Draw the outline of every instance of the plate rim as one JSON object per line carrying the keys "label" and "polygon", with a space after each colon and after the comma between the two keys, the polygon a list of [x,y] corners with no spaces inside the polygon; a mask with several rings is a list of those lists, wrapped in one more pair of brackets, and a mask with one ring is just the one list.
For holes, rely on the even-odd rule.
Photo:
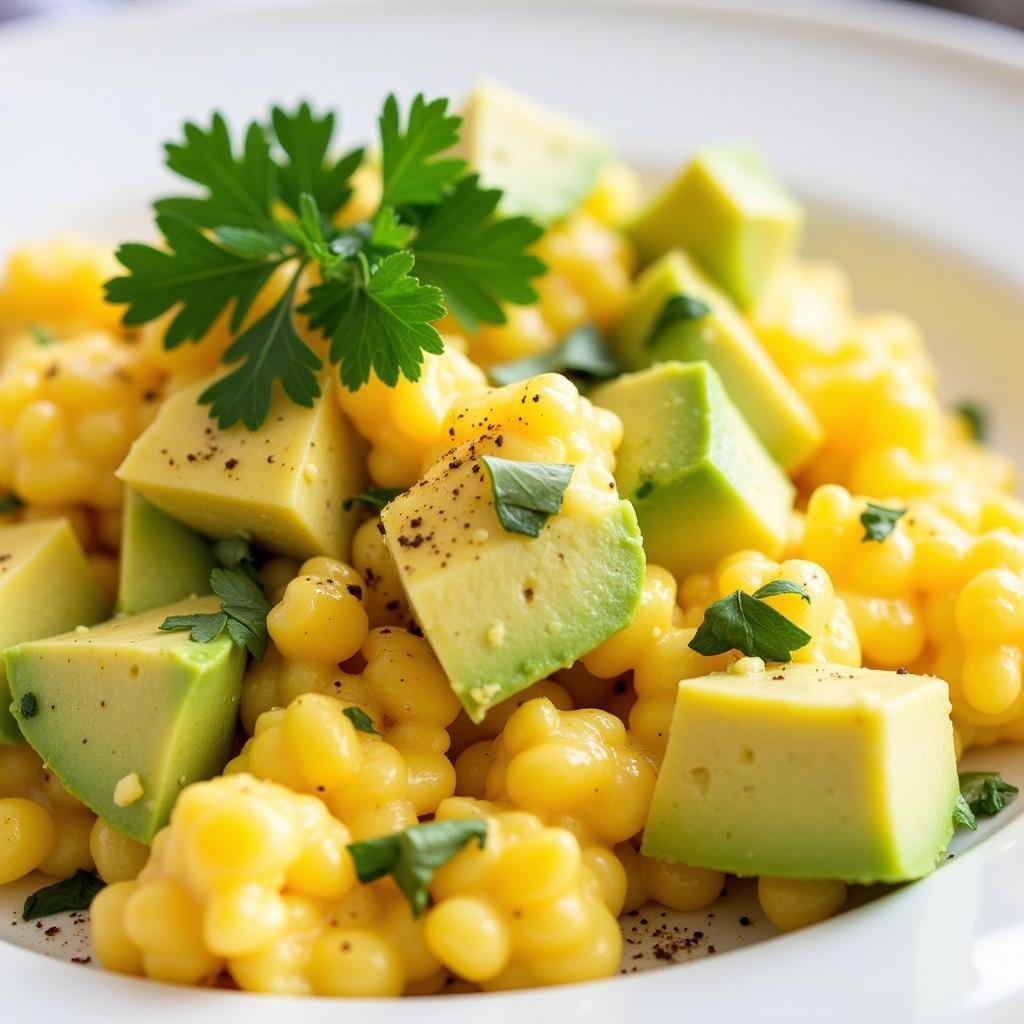
{"label": "plate rim", "polygon": [[[1024,32],[976,20],[970,16],[905,3],[897,5],[877,0],[682,0],[438,0],[438,8],[478,7],[580,10],[597,6],[636,13],[638,17],[684,15],[695,12],[713,16],[788,22],[831,33],[853,33],[889,44],[896,43],[936,55],[965,59],[1024,83]],[[286,10],[300,18],[305,11],[322,12],[347,6],[378,10],[418,5],[415,0],[255,0],[244,7],[225,0],[156,0],[144,6],[83,11],[77,14],[51,12],[0,26],[0,85],[4,79],[4,57],[28,46],[44,49],[78,41],[114,28],[134,29],[192,22],[213,22],[244,17],[261,18]],[[557,1001],[569,1006],[577,995],[599,1001],[603,990],[649,987],[653,977],[678,976],[678,968],[703,969],[717,961],[707,957],[701,961],[659,968],[655,974],[633,975],[547,988],[497,994],[473,994],[443,1003],[450,1019],[476,1018],[483,1003],[511,1005],[514,1013],[535,1012]],[[337,998],[252,995],[240,992],[175,987],[174,998],[182,1000],[181,1014],[192,1013],[200,999],[217,1012],[245,1006],[258,1022],[283,1009],[302,1007],[307,1018],[316,1019],[338,1005]],[[72,966],[36,951],[0,942],[0,979],[17,979]],[[874,902],[808,929],[756,944],[757,950],[797,947],[811,935],[824,940],[852,920],[860,921],[878,910]],[[978,864],[998,834],[1006,845],[1024,845],[1024,813],[1018,814],[940,873],[947,878]],[[439,1006],[433,997],[405,997],[401,999],[343,999],[361,1012],[378,1009],[368,1020],[382,1020]],[[103,985],[149,1004],[168,992],[167,986],[144,979],[91,972]],[[886,896],[882,902],[889,905],[937,879],[938,874]],[[753,951],[754,946],[729,952],[728,958]],[[85,1020],[92,1011],[77,1007],[76,1015]],[[103,1009],[104,1019],[110,1020],[111,1006]],[[75,998],[55,991],[54,998]]]}

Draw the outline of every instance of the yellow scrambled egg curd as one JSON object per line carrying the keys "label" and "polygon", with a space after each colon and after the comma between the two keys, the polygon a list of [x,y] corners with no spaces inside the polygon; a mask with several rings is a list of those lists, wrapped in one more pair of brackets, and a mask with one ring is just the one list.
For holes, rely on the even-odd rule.
{"label": "yellow scrambled egg curd", "polygon": [[752,325],[773,358],[811,406],[826,432],[826,444],[799,480],[806,494],[823,483],[838,483],[864,494],[898,494],[905,498],[992,489],[1007,490],[1013,486],[1014,470],[1009,460],[984,449],[965,436],[962,426],[943,413],[938,398],[936,376],[917,326],[906,317],[892,313],[858,315],[853,308],[845,275],[831,265],[794,263],[780,271],[750,314]]}
{"label": "yellow scrambled egg curd", "polygon": [[505,306],[506,323],[482,325],[469,338],[469,355],[483,368],[543,352],[557,345],[569,332],[586,323],[594,323],[604,331],[614,327],[629,301],[637,262],[631,245],[617,227],[635,211],[638,188],[635,174],[621,165],[612,165],[603,173],[587,203],[579,210],[552,226],[535,245],[535,253],[548,265],[547,273],[532,282],[539,296],[537,304]]}
{"label": "yellow scrambled egg curd", "polygon": [[432,455],[431,463],[450,448],[488,436],[494,439],[497,447],[508,446],[505,455],[523,460],[578,463],[591,462],[609,471],[614,469],[614,453],[622,439],[622,421],[611,411],[592,405],[565,376],[553,373],[546,373],[489,391],[452,406],[445,421],[444,442]]}
{"label": "yellow scrambled egg curd", "polygon": [[570,831],[545,825],[538,815],[459,797],[442,802],[436,820],[479,818],[488,821],[485,846],[469,843],[435,874],[430,890],[435,903],[425,917],[426,945],[448,970],[488,991],[573,982],[608,976],[617,971],[623,942],[616,918],[624,893],[624,882],[611,890]]}
{"label": "yellow scrambled egg curd", "polygon": [[60,337],[91,330],[118,332],[123,308],[107,303],[104,298],[103,283],[122,270],[109,247],[92,245],[73,237],[59,238],[24,246],[13,251],[8,258],[0,284],[0,335],[30,327],[36,327]]}
{"label": "yellow scrambled egg curd", "polygon": [[808,504],[800,550],[827,568],[851,614],[868,665],[933,673],[948,681],[960,745],[1024,738],[1024,700],[1021,669],[1024,658],[1024,506],[1017,499],[995,492],[914,500],[870,499],[879,505],[906,509],[884,541],[865,541],[861,516],[869,499],[854,496],[840,486],[819,487]]}
{"label": "yellow scrambled egg curd", "polygon": [[[406,726],[402,731],[406,745],[403,751],[377,734],[361,730],[345,712],[353,706],[325,694],[309,693],[297,697],[285,708],[276,708],[259,716],[253,737],[247,741],[240,754],[225,769],[227,773],[244,772],[320,797],[358,839],[393,833],[416,823],[418,816],[432,813],[440,802],[455,791],[455,769],[437,746],[447,746],[447,735],[442,728]],[[437,732],[443,734],[443,742],[437,743]]]}
{"label": "yellow scrambled egg curd", "polygon": [[448,337],[443,354],[425,354],[420,379],[414,382],[402,376],[394,387],[388,387],[374,375],[368,383],[354,392],[340,386],[336,390],[340,405],[358,430],[371,444],[367,465],[375,484],[386,487],[403,487],[414,483],[421,476],[427,454],[441,442],[446,414],[452,405],[487,389],[486,375],[460,351],[454,338]]}
{"label": "yellow scrambled egg curd", "polygon": [[655,772],[627,733],[625,726],[617,717],[599,709],[559,710],[548,698],[538,698],[525,703],[510,716],[493,747],[485,794],[488,800],[525,809],[572,831],[583,844],[609,847],[634,837],[644,826],[654,786]]}
{"label": "yellow scrambled egg curd", "polygon": [[90,846],[90,835],[96,816],[67,791],[53,772],[46,768],[38,756],[27,743],[0,746],[0,884],[13,881],[35,870],[59,878],[70,877],[77,870],[93,870],[95,866]]}
{"label": "yellow scrambled egg curd", "polygon": [[108,333],[91,332],[54,345],[34,346],[9,359],[0,372],[0,491],[14,491],[26,503],[45,506],[80,504],[107,511],[121,505],[122,485],[113,475],[132,443],[156,412],[162,379],[134,349]]}

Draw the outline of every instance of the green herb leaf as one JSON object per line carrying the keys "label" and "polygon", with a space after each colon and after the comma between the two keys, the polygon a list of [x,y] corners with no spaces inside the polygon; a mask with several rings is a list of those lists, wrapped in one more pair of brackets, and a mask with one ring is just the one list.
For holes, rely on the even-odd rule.
{"label": "green herb leaf", "polygon": [[22,915],[23,920],[28,921],[62,912],[88,909],[93,899],[100,890],[104,888],[104,882],[92,873],[79,869],[74,875],[40,889],[28,896],[24,904]]}
{"label": "green herb leaf", "polygon": [[214,234],[224,250],[244,260],[264,260],[279,253],[283,240],[280,234],[241,227],[223,226],[214,230]]}
{"label": "green herb leaf", "polygon": [[522,462],[486,455],[481,459],[490,474],[496,511],[502,526],[506,531],[536,538],[550,516],[559,513],[565,492],[573,475],[574,466],[565,464]]}
{"label": "green herb leaf", "polygon": [[994,815],[1000,812],[1006,804],[1006,794],[1015,794],[1019,792],[1018,787],[1004,781],[999,772],[966,772],[959,775],[960,793],[974,815]]}
{"label": "green herb leaf", "polygon": [[962,826],[966,827],[972,831],[976,831],[977,827],[977,820],[968,803],[962,793],[958,793],[955,800],[952,815],[952,819],[954,826]]}
{"label": "green herb leaf", "polygon": [[900,518],[906,514],[907,508],[892,508],[868,502],[865,509],[860,516],[860,521],[865,531],[862,542],[883,542],[892,532]]}
{"label": "green herb leaf", "polygon": [[174,213],[202,227],[213,228],[228,225],[269,229],[273,228],[272,205],[276,190],[276,168],[271,158],[269,142],[265,130],[254,121],[247,128],[242,153],[236,157],[227,123],[221,114],[214,112],[209,130],[189,121],[184,126],[184,142],[166,144],[166,164],[171,171],[207,188],[204,197],[173,197],[160,200],[154,204],[158,214]]}
{"label": "green herb leaf", "polygon": [[488,371],[491,378],[497,385],[504,385],[527,379],[539,374],[552,372],[590,378],[609,378],[621,372],[621,368],[611,355],[600,333],[594,325],[586,324],[569,333],[560,344],[545,353],[492,366]]}
{"label": "green herb leaf", "polygon": [[300,196],[304,193],[312,196],[325,217],[329,219],[342,209],[352,195],[351,177],[363,160],[364,152],[361,148],[353,150],[333,162],[329,156],[336,120],[333,111],[318,118],[307,102],[302,102],[293,114],[279,107],[272,109],[272,123],[277,142],[287,158],[279,165],[278,180],[280,198],[298,213]]}
{"label": "green herb leaf", "polygon": [[690,295],[680,293],[671,296],[666,300],[647,335],[646,342],[647,347],[653,345],[661,334],[669,328],[679,323],[687,323],[699,321],[706,317],[711,311],[711,307],[704,302]]}
{"label": "green herb leaf", "polygon": [[12,492],[0,497],[0,515],[7,515],[17,511],[25,507],[25,503],[14,493]]}
{"label": "green herb leaf", "polygon": [[216,613],[199,613],[166,617],[159,629],[167,631],[190,629],[189,637],[193,642],[206,643],[216,639],[226,629],[233,642],[250,653],[259,662],[265,654],[268,638],[266,619],[270,606],[259,584],[249,577],[243,569],[216,568],[211,572],[210,583],[212,591],[221,601],[221,611]]}
{"label": "green herb leaf", "polygon": [[772,596],[783,594],[795,594],[800,596],[806,603],[811,604],[811,599],[805,587],[801,584],[785,579],[780,579],[767,583],[754,592],[753,597],[759,600]]}
{"label": "green herb leaf", "polygon": [[299,406],[311,407],[321,392],[317,374],[323,368],[320,360],[294,328],[292,305],[299,277],[296,273],[284,296],[230,345],[223,356],[227,364],[238,362],[239,366],[202,392],[198,400],[211,405],[210,413],[223,430],[240,420],[251,430],[257,429],[266,418],[271,404],[274,382],[279,380],[287,396]]}
{"label": "green herb leaf", "polygon": [[238,534],[217,541],[214,546],[214,557],[223,568],[240,571],[262,589],[262,582],[259,576],[249,540],[242,536]]}
{"label": "green herb leaf", "polygon": [[344,713],[350,720],[355,728],[360,731],[373,734],[379,734],[374,725],[372,718],[364,711],[357,707],[349,707],[344,709]]}
{"label": "green herb leaf", "polygon": [[498,189],[482,189],[475,174],[461,180],[427,215],[412,244],[416,259],[417,276],[425,283],[435,285],[442,290],[454,315],[471,332],[479,322],[502,323],[507,319],[499,303],[503,301],[526,304],[536,301],[537,295],[529,280],[545,272],[544,262],[526,250],[543,234],[543,228],[527,218],[515,217],[499,220],[492,216],[502,193]]}
{"label": "green herb leaf", "polygon": [[466,168],[465,160],[439,157],[458,142],[461,117],[447,114],[448,99],[442,98],[427,102],[422,94],[416,95],[410,108],[407,125],[403,132],[397,100],[393,94],[387,97],[379,120],[382,160],[382,205],[398,206],[432,204],[439,201],[445,189],[456,181]]}
{"label": "green herb leaf", "polygon": [[27,329],[31,335],[35,344],[41,346],[46,346],[51,344],[56,340],[56,336],[53,332],[38,324],[30,324]]}
{"label": "green herb leaf", "polygon": [[20,704],[20,717],[27,719],[33,718],[38,712],[38,701],[34,693],[27,692],[21,697]]}
{"label": "green herb leaf", "polygon": [[688,646],[697,653],[707,656],[717,655],[735,649],[750,657],[759,657],[766,661],[790,662],[792,652],[801,648],[811,641],[811,635],[756,596],[737,590],[712,604],[705,611],[704,618]]}
{"label": "green herb leaf", "polygon": [[415,230],[412,226],[401,222],[394,208],[390,206],[385,206],[380,208],[373,220],[368,243],[371,248],[387,251],[400,249],[405,247],[413,236]]}
{"label": "green herb leaf", "polygon": [[160,624],[159,628],[165,631],[190,630],[189,637],[191,641],[199,643],[208,643],[220,636],[227,626],[228,616],[222,612],[217,613],[197,613],[186,615],[169,616]]}
{"label": "green herb leaf", "polygon": [[396,883],[408,900],[415,916],[420,916],[429,906],[429,885],[437,869],[457,855],[469,842],[476,840],[482,849],[486,840],[486,822],[479,820],[445,820],[413,826],[397,834],[350,844],[348,849],[353,859],[359,881],[366,883],[391,873]]}
{"label": "green herb leaf", "polygon": [[443,352],[443,342],[432,322],[444,314],[442,294],[437,288],[422,285],[412,274],[414,255],[405,249],[385,257],[364,281],[331,281],[311,289],[309,302],[303,309],[310,317],[311,326],[319,327],[331,336],[331,360],[339,366],[342,383],[353,392],[367,382],[372,370],[387,386],[394,386],[400,374],[413,381],[418,380],[425,352],[438,353]]}
{"label": "green herb leaf", "polygon": [[985,441],[988,436],[988,414],[984,407],[974,402],[963,402],[956,406],[954,411],[965,421],[973,438],[978,441]]}
{"label": "green herb leaf", "polygon": [[370,487],[365,491],[345,499],[342,506],[345,511],[350,510],[356,502],[361,502],[370,508],[377,510],[381,509],[396,497],[405,492],[406,488],[399,487],[391,488]]}
{"label": "green herb leaf", "polygon": [[138,325],[157,318],[176,306],[180,306],[165,335],[164,346],[173,348],[188,340],[198,341],[205,336],[224,309],[234,302],[230,325],[232,330],[237,330],[256,297],[282,259],[243,258],[217,244],[206,236],[198,226],[178,215],[168,213],[157,218],[157,224],[167,243],[169,251],[138,243],[128,243],[117,249],[117,258],[128,271],[128,275],[114,278],[105,284],[107,301],[127,305],[123,320],[127,326]]}

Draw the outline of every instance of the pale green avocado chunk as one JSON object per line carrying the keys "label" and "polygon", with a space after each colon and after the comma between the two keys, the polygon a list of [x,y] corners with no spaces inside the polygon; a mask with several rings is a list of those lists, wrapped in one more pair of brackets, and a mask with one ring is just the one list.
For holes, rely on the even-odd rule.
{"label": "pale green avocado chunk", "polygon": [[[613,351],[627,369],[641,369],[662,360],[694,361],[705,360],[715,368],[729,395],[774,459],[790,474],[803,466],[823,442],[823,430],[810,408],[777,367],[732,302],[707,277],[686,253],[673,249],[649,267],[637,279],[632,299],[612,340]],[[658,332],[654,328],[668,300],[682,294],[708,307],[707,313],[694,319],[678,320]]]}
{"label": "pale green avocado chunk", "polygon": [[636,510],[647,557],[680,578],[713,565],[733,551],[751,547],[774,557],[781,549],[787,536],[795,490],[730,400],[715,370],[707,363],[666,362],[636,373],[627,374],[590,392],[591,401],[616,413],[623,422],[623,441],[616,454],[616,480],[619,493],[630,500]]}
{"label": "pale green avocado chunk", "polygon": [[[186,785],[219,773],[228,759],[235,731],[245,655],[225,633],[207,644],[190,641],[188,631],[160,632],[159,625],[170,615],[218,612],[221,603],[213,596],[190,599],[133,616],[115,618],[96,627],[14,646],[5,653],[14,711],[25,737],[73,795],[120,831],[145,843],[166,823],[177,794]],[[143,793],[132,803],[114,797],[119,781],[137,775]]]}
{"label": "pale green avocado chunk", "polygon": [[677,246],[688,250],[742,309],[751,306],[776,268],[793,254],[800,239],[804,217],[801,207],[776,177],[758,150],[739,146],[721,146],[700,150],[686,167],[638,216],[629,230],[643,263],[651,262]]}
{"label": "pale green avocado chunk", "polygon": [[[80,625],[92,625],[109,614],[109,604],[67,519],[52,519],[0,526],[0,651],[14,644],[62,632]],[[0,745],[21,742],[23,738],[16,721],[9,711],[11,697],[3,662],[0,658]]]}
{"label": "pale green avocado chunk", "polygon": [[617,496],[611,476],[602,470],[594,482],[594,467],[576,466],[559,513],[549,518],[536,538],[504,530],[495,510],[492,486],[481,455],[501,453],[492,443],[472,442],[451,450],[412,488],[389,503],[380,514],[386,540],[415,617],[470,717],[478,722],[491,707],[560,668],[567,667],[630,622],[639,603],[645,568],[642,540],[632,505]]}
{"label": "pale green avocado chunk", "polygon": [[209,576],[216,564],[210,543],[188,527],[162,512],[140,495],[130,489],[126,489],[122,520],[122,534],[119,583],[116,611],[132,615],[191,596],[210,593]]}
{"label": "pale green avocado chunk", "polygon": [[464,105],[460,141],[453,152],[467,160],[470,170],[479,173],[482,185],[503,190],[498,210],[502,216],[526,215],[545,226],[573,212],[591,192],[599,173],[614,153],[610,144],[579,124],[493,82],[484,80],[474,89]]}
{"label": "pale green avocado chunk", "polygon": [[825,664],[776,666],[751,675],[723,673],[681,681],[668,744],[643,837],[642,852],[656,858],[748,876],[761,875],[801,879],[835,879],[861,884],[902,882],[926,875],[942,860],[953,832],[952,811],[959,791],[947,684],[938,678]]}

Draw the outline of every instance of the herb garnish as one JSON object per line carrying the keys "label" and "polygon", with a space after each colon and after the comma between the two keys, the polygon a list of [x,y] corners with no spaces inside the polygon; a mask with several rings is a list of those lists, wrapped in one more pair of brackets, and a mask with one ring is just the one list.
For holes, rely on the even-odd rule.
{"label": "herb garnish", "polygon": [[436,870],[454,857],[470,842],[476,840],[483,849],[486,837],[486,822],[481,820],[449,820],[432,822],[410,827],[396,834],[349,844],[348,849],[353,859],[359,880],[365,884],[390,873],[408,900],[416,917],[420,916],[429,906],[428,886]]}
{"label": "herb garnish", "polygon": [[360,731],[373,734],[378,734],[378,730],[375,727],[372,719],[366,712],[355,706],[344,708],[344,713],[350,720],[355,728]]}
{"label": "herb garnish", "polygon": [[964,402],[955,406],[954,410],[965,422],[973,439],[980,442],[986,440],[988,435],[988,415],[983,406],[973,402]]}
{"label": "herb garnish", "polygon": [[12,492],[0,498],[0,515],[6,515],[19,510],[25,507],[25,502],[20,499],[15,493]]}
{"label": "herb garnish", "polygon": [[783,593],[799,594],[804,601],[810,602],[810,597],[801,585],[785,580],[778,580],[767,584],[751,595],[739,590],[711,604],[705,611],[704,618],[688,646],[697,653],[707,656],[717,655],[735,649],[750,657],[759,657],[766,661],[790,662],[792,652],[806,645],[812,639],[808,633],[761,599]]}
{"label": "herb garnish", "polygon": [[616,375],[621,369],[610,353],[595,325],[587,324],[571,332],[555,348],[543,353],[493,366],[487,371],[495,384],[504,385],[527,379],[542,373],[552,372],[592,378],[607,378]]}
{"label": "herb garnish", "polygon": [[24,719],[30,719],[36,716],[38,712],[38,700],[34,693],[27,692],[21,696],[19,708],[20,716]]}
{"label": "herb garnish", "polygon": [[204,643],[213,641],[226,629],[232,641],[248,652],[259,662],[265,654],[268,638],[266,619],[270,606],[261,588],[241,569],[214,568],[210,577],[211,590],[222,602],[220,612],[169,616],[158,628],[167,631],[190,629],[189,637],[193,642]]}
{"label": "herb garnish", "polygon": [[865,531],[861,542],[882,542],[890,535],[899,519],[907,513],[907,508],[891,508],[873,503],[868,501],[865,509],[860,516],[860,521]]}
{"label": "herb garnish", "polygon": [[1018,787],[1004,781],[999,772],[966,772],[959,775],[960,793],[973,814],[990,816],[999,813],[1005,805],[1006,794],[1015,794],[1019,792]]}
{"label": "herb garnish", "polygon": [[53,332],[39,324],[30,324],[27,329],[31,335],[35,344],[41,346],[47,346],[51,344],[56,340],[56,336]]}
{"label": "herb garnish", "polygon": [[679,323],[695,322],[704,319],[711,311],[711,307],[703,301],[685,293],[680,293],[671,296],[666,300],[648,332],[645,343],[649,347],[655,344],[661,334],[669,328]]}
{"label": "herb garnish", "polygon": [[977,827],[977,821],[975,816],[962,793],[958,792],[955,799],[952,814],[952,819],[954,826],[962,826],[966,827],[972,831],[976,831]]}
{"label": "herb garnish", "polygon": [[399,487],[391,488],[370,487],[365,491],[345,499],[342,504],[343,510],[347,511],[351,509],[356,502],[361,502],[373,510],[380,510],[396,497],[405,492],[406,488]]}
{"label": "herb garnish", "polygon": [[29,895],[25,901],[22,913],[23,920],[27,921],[62,912],[88,909],[93,899],[100,890],[104,888],[104,882],[92,873],[79,869],[70,877],[44,887]]}
{"label": "herb garnish", "polygon": [[[296,313],[330,339],[329,356],[345,386],[356,391],[374,373],[390,387],[402,376],[417,381],[425,353],[441,353],[444,345],[433,323],[450,310],[470,330],[480,321],[504,323],[501,302],[528,304],[537,298],[530,281],[546,268],[528,249],[543,230],[526,217],[496,218],[501,191],[483,188],[462,160],[444,156],[458,139],[461,118],[448,113],[447,99],[426,100],[421,94],[413,100],[404,125],[395,96],[388,96],[379,119],[383,197],[371,218],[342,229],[333,223],[352,195],[351,177],[365,159],[360,148],[336,159],[329,156],[336,121],[334,113],[318,116],[306,102],[291,112],[275,106],[267,123],[250,122],[237,152],[224,117],[214,113],[209,129],[187,122],[183,141],[166,146],[168,168],[204,188],[201,196],[165,198],[154,204],[162,245],[124,244],[116,254],[128,273],[106,283],[107,300],[127,305],[123,322],[136,326],[175,310],[165,336],[165,347],[201,341],[221,314],[230,309],[229,328],[235,336],[222,360],[233,368],[199,396],[223,429],[240,420],[255,430],[266,418],[275,381],[296,404],[310,406],[320,393],[321,361],[295,328]],[[284,293],[260,318],[241,331],[247,313],[279,267],[290,271]],[[315,271],[307,300],[298,305],[307,270]]]}
{"label": "herb garnish", "polygon": [[522,462],[486,455],[481,457],[491,478],[496,512],[503,528],[508,532],[537,537],[550,516],[559,513],[565,492],[572,477],[574,466],[566,464]]}
{"label": "herb garnish", "polygon": [[214,546],[214,556],[219,564],[226,569],[240,571],[262,589],[262,582],[257,571],[255,559],[251,550],[250,542],[243,536],[238,534],[217,541]]}

